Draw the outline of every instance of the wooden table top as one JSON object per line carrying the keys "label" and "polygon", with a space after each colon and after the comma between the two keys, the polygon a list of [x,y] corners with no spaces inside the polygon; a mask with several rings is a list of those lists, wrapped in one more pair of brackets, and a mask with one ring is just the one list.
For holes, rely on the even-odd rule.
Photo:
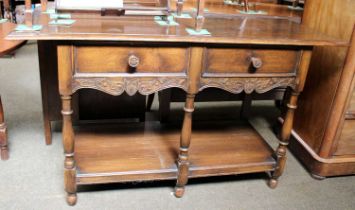
{"label": "wooden table top", "polygon": [[11,40],[75,40],[108,41],[139,41],[162,42],[206,43],[250,44],[311,46],[320,45],[346,45],[345,42],[322,35],[302,26],[295,22],[287,19],[259,17],[255,16],[222,16],[214,14],[205,14],[206,20],[203,28],[209,31],[212,35],[191,35],[187,33],[185,29],[194,27],[195,19],[186,19],[180,18],[175,20],[180,24],[177,26],[160,26],[155,22],[153,17],[106,17],[72,14],[72,19],[77,20],[72,26],[56,26],[48,24],[50,20],[49,15],[36,10],[33,14],[33,24],[42,24],[43,30],[35,32],[11,32],[7,38]]}
{"label": "wooden table top", "polygon": [[0,23],[0,57],[9,53],[15,50],[21,46],[26,42],[22,40],[17,40],[13,41],[5,40],[5,38],[9,32],[13,31],[16,26],[15,24],[8,22],[4,23]]}

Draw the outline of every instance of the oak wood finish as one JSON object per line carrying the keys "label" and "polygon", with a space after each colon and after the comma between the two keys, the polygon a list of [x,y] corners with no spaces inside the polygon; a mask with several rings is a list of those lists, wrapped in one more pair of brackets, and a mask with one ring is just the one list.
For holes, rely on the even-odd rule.
{"label": "oak wood finish", "polygon": [[[123,40],[127,42],[131,41],[173,43],[194,43],[217,44],[252,44],[257,45],[302,46],[327,45],[344,45],[344,42],[340,42],[323,35],[313,33],[309,33],[309,29],[286,19],[282,19],[243,17],[236,17],[232,18],[224,17],[216,17],[212,15],[206,14],[205,19],[204,28],[210,32],[213,36],[191,36],[184,29],[194,26],[194,20],[188,19],[179,19],[175,20],[180,24],[178,27],[160,26],[154,22],[153,18],[136,18],[85,19],[77,18],[75,24],[68,28],[57,26],[48,26],[49,14],[41,14],[35,11],[34,24],[42,24],[43,28],[40,32],[32,33],[23,33],[13,31],[7,38],[11,40],[25,39],[30,40],[64,40],[91,41],[105,41],[110,42]],[[256,29],[263,32],[263,36],[260,36]],[[243,28],[229,26],[240,26],[243,25]]]}
{"label": "oak wood finish", "polygon": [[73,70],[71,61],[73,60],[71,50],[72,52],[72,47],[62,46],[58,46],[58,55],[62,57],[58,61],[58,65],[59,91],[61,95],[62,103],[63,127],[63,143],[65,155],[64,166],[64,177],[65,189],[67,193],[67,201],[69,205],[74,205],[77,199],[76,192],[76,166],[74,154],[75,141],[74,140],[74,133],[72,124],[72,120],[71,116],[73,112],[71,104],[71,86]]}
{"label": "oak wood finish", "polygon": [[[295,74],[296,69],[296,65],[299,58],[299,51],[293,50],[295,51],[290,50],[290,51],[279,49],[242,49],[238,50],[234,49],[228,49],[208,48],[206,55],[206,65],[205,69],[204,74],[212,74],[221,73],[225,72],[225,69],[229,69],[228,73],[246,73],[244,74],[252,73],[256,75],[268,74],[289,73],[289,75]],[[229,60],[222,59],[228,54]],[[257,59],[260,65],[256,66]]]}
{"label": "oak wood finish", "polygon": [[[65,153],[65,187],[67,194],[67,200],[70,205],[74,205],[77,199],[76,188],[79,179],[88,184],[114,182],[118,180],[120,174],[126,174],[125,180],[136,181],[158,179],[177,179],[175,194],[178,198],[183,195],[186,184],[191,173],[195,176],[208,176],[229,174],[248,173],[262,170],[269,172],[274,172],[270,182],[275,183],[281,174],[285,164],[286,155],[284,152],[292,126],[293,111],[296,107],[297,97],[302,90],[307,73],[310,56],[313,46],[336,45],[344,43],[315,33],[291,21],[282,19],[265,19],[253,18],[245,20],[245,18],[205,16],[204,27],[211,31],[211,36],[192,36],[186,33],[185,28],[194,26],[194,20],[188,19],[178,19],[179,26],[170,27],[158,26],[152,18],[96,19],[92,22],[78,18],[76,23],[69,27],[64,28],[56,26],[50,28],[45,24],[49,16],[42,14],[35,21],[42,23],[44,28],[33,37],[28,34],[13,32],[8,38],[13,39],[23,39],[27,38],[52,41],[56,43],[57,48],[59,91],[62,98],[63,132],[63,142]],[[177,161],[175,172],[158,169],[152,174],[146,170],[144,161],[142,170],[148,173],[125,171],[110,171],[115,167],[111,161],[99,168],[103,176],[97,176],[94,168],[86,167],[89,162],[95,163],[100,160],[92,160],[86,161],[86,151],[92,151],[96,148],[95,144],[89,144],[75,145],[75,137],[72,125],[73,108],[72,99],[74,93],[82,89],[95,89],[113,95],[120,95],[124,93],[132,95],[139,93],[143,95],[149,95],[162,90],[175,87],[182,89],[186,92],[185,105],[184,109],[185,113],[180,135],[180,144],[175,148]],[[199,157],[197,163],[203,166],[203,162],[212,167],[202,167],[200,171],[192,173],[193,169],[201,166],[193,166],[194,156],[189,146],[194,144],[194,132],[192,124],[192,114],[194,107],[194,97],[200,92],[207,88],[219,88],[234,93],[263,93],[286,85],[293,90],[282,133],[281,143],[276,152],[268,153],[268,146],[261,144],[256,149],[261,155],[258,163],[252,162],[253,158],[248,155],[235,159],[231,158],[232,162],[242,163],[223,169],[223,163],[219,162],[219,167],[214,164],[217,159],[204,153]],[[103,49],[129,49],[133,46],[146,47],[148,51],[153,50],[157,47],[171,48],[173,52],[178,47],[187,49],[187,69],[184,73],[166,72],[134,72],[130,73],[110,70],[104,66],[97,72],[84,73],[76,71],[77,59],[81,57],[75,54],[75,49],[79,47],[85,50],[99,45]],[[294,50],[299,55],[295,60],[289,59],[295,67],[294,73],[275,74],[271,68],[265,69],[263,75],[251,73],[232,74],[232,70],[228,68],[217,73],[203,74],[208,50],[215,48],[231,48],[237,50],[262,50],[281,49],[287,51]],[[136,144],[138,139],[131,142],[126,140],[117,152],[115,147],[99,157],[116,161],[117,157],[111,157],[112,153],[119,154],[128,147],[132,147],[132,143]],[[215,153],[225,152],[226,145],[222,141],[224,132],[218,133],[222,137],[216,136],[215,151],[206,146],[210,153]],[[253,130],[241,128],[241,134],[250,136],[250,143],[260,142],[257,134]],[[124,60],[125,64],[135,68],[139,68],[138,55],[131,59]],[[252,156],[256,155],[247,145],[241,144],[242,149]],[[252,61],[253,67],[260,68],[260,62],[269,63],[261,59]],[[78,164],[88,171],[84,176],[79,176]],[[167,69],[172,69],[176,62],[163,63]],[[162,153],[159,160],[163,161],[172,158],[164,156],[170,153]],[[84,156],[77,156],[76,150],[83,151]],[[123,169],[127,167],[138,167],[130,164],[123,164]],[[154,69],[156,65],[150,64],[149,70]],[[143,150],[143,157],[149,151]],[[161,129],[163,137],[166,129]],[[110,141],[102,145],[112,145]],[[195,152],[203,148],[204,144],[200,148],[196,148]],[[96,134],[89,137],[99,138]],[[239,24],[244,24],[242,28],[238,28]],[[143,57],[149,52],[142,52]],[[228,56],[219,59],[229,59]],[[175,137],[174,142],[179,142]]]}
{"label": "oak wood finish", "polygon": [[19,48],[27,42],[23,40],[16,40],[8,41],[10,40],[5,40],[5,37],[12,31],[13,31],[16,26],[15,24],[9,22],[5,22],[5,23],[0,24],[0,57],[8,54],[14,51]]}
{"label": "oak wood finish", "polygon": [[[135,72],[142,73],[182,73],[186,72],[187,68],[188,55],[189,51],[185,48],[173,48],[151,47],[152,48],[144,47],[75,47],[76,64],[75,67],[77,73],[101,73],[99,72],[112,73],[116,72],[125,73],[131,73]],[[137,60],[137,66],[130,66],[129,59],[135,56]]]}
{"label": "oak wood finish", "polygon": [[[77,180],[78,185],[144,180],[154,180],[177,179],[178,168],[176,162],[179,152],[180,124],[169,124],[163,125],[158,122],[149,122],[151,123],[127,124],[105,126],[101,125],[81,127],[76,128],[75,151],[75,156],[77,160]],[[236,172],[243,173],[271,171],[276,163],[272,157],[273,151],[247,122],[238,123],[231,121],[226,121],[213,124],[206,122],[194,122],[191,145],[189,151],[189,178],[209,176],[216,173],[231,174]],[[118,153],[117,151],[124,147],[125,149]]]}
{"label": "oak wood finish", "polygon": [[[304,93],[300,96],[299,108],[296,112],[295,117],[295,139],[298,141],[292,141],[290,147],[296,155],[312,173],[318,176],[334,176],[339,175],[354,174],[355,153],[349,154],[354,137],[350,126],[351,122],[347,123],[346,118],[352,119],[351,109],[346,108],[352,94],[352,83],[354,75],[354,67],[351,67],[354,57],[347,47],[316,47],[314,51],[310,69]],[[355,9],[355,3],[352,1],[322,1],[314,0],[306,3],[303,20],[303,24],[315,30],[338,38],[354,45],[354,41],[350,41],[355,21],[353,13]]]}
{"label": "oak wood finish", "polygon": [[289,140],[291,135],[291,131],[293,127],[293,123],[294,113],[297,107],[297,102],[299,94],[303,90],[311,58],[312,52],[310,51],[304,51],[301,60],[298,75],[299,82],[295,88],[291,91],[291,95],[289,101],[287,105],[287,109],[286,113],[284,117],[285,121],[284,121],[282,126],[279,145],[276,151],[277,157],[277,163],[276,170],[272,173],[272,177],[269,182],[269,186],[272,188],[276,187],[278,179],[283,172],[285,166],[286,160],[286,153],[287,145],[289,144]]}
{"label": "oak wood finish", "polygon": [[[286,155],[286,148],[292,127],[294,109],[296,108],[297,98],[303,87],[308,68],[311,52],[308,47],[299,48],[301,56],[293,64],[297,69],[296,73],[288,77],[276,76],[271,72],[264,78],[257,77],[253,78],[254,74],[250,73],[248,77],[228,76],[229,69],[225,69],[225,74],[224,78],[211,75],[206,77],[202,75],[206,53],[209,49],[204,47],[194,46],[189,49],[189,66],[186,74],[177,74],[171,73],[164,76],[159,73],[148,75],[137,73],[104,72],[91,74],[85,74],[75,71],[76,59],[80,59],[75,52],[76,45],[60,45],[58,49],[59,90],[62,97],[63,109],[63,142],[65,150],[65,186],[68,204],[72,205],[76,204],[76,185],[79,184],[76,175],[82,173],[76,170],[76,161],[80,165],[85,156],[75,157],[74,135],[71,116],[73,112],[70,102],[72,94],[81,88],[91,88],[100,90],[113,95],[119,95],[125,92],[132,95],[138,92],[144,95],[148,95],[163,89],[171,87],[178,87],[184,89],[187,93],[184,110],[185,114],[182,126],[176,169],[176,176],[172,175],[175,170],[159,169],[154,172],[148,172],[143,169],[133,172],[111,172],[105,172],[101,175],[88,172],[80,178],[84,184],[112,182],[122,179],[132,181],[136,180],[171,179],[176,177],[177,181],[175,191],[175,197],[183,196],[188,179],[191,175],[189,153],[189,147],[191,143],[192,127],[192,113],[194,109],[194,96],[207,87],[217,87],[233,93],[239,93],[244,91],[248,94],[254,92],[263,93],[275,87],[286,86],[293,88],[293,93],[288,106],[289,110],[286,116],[279,147],[276,151],[277,159],[267,158],[267,162],[259,163],[263,165],[275,164],[272,170],[266,170],[273,171],[269,186],[274,188],[285,167]],[[229,168],[216,170],[212,168],[207,168],[199,172],[200,176],[230,174],[244,172],[255,172],[255,166],[248,165],[242,169],[238,167],[233,169]],[[123,173],[127,177],[117,177]],[[85,44],[79,45],[85,50]],[[106,166],[99,170],[108,170]]]}
{"label": "oak wood finish", "polygon": [[[140,95],[136,95],[132,97],[128,97],[124,95],[116,97],[111,97],[104,93],[92,90],[82,90],[73,97],[74,110],[75,116],[73,116],[75,121],[88,120],[95,120],[102,119],[107,120],[125,118],[139,118],[140,121],[143,121],[145,117],[145,97]],[[57,57],[57,49],[58,42],[50,41],[38,41],[38,52],[39,58],[42,101],[43,119],[44,124],[45,140],[46,144],[48,145],[52,143],[51,132],[52,134],[52,123],[62,120],[60,112],[61,108],[61,101],[58,89]]]}

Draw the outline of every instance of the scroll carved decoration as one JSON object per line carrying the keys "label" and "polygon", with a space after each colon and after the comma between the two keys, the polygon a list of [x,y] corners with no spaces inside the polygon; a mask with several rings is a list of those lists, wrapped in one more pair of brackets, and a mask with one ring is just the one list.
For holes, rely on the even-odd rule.
{"label": "scroll carved decoration", "polygon": [[203,90],[203,89],[211,87],[220,88],[235,94],[240,93],[243,91],[248,94],[252,93],[254,91],[258,93],[264,93],[277,87],[286,86],[290,87],[294,89],[296,86],[296,78],[292,77],[287,77],[285,78],[201,78],[201,84],[199,90]]}
{"label": "scroll carved decoration", "polygon": [[131,96],[138,92],[143,95],[148,95],[161,90],[168,88],[175,87],[187,90],[187,78],[181,77],[157,77],[153,78],[149,77],[129,77],[121,78],[123,77],[103,78],[100,77],[96,78],[82,78],[84,77],[77,78],[73,77],[72,87],[73,93],[80,89],[86,88],[95,89],[102,91],[115,96],[120,95],[124,92]]}

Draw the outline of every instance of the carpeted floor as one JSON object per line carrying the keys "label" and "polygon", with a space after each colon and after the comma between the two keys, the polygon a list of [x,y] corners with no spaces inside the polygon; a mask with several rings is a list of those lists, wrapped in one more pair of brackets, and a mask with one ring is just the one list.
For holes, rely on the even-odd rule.
{"label": "carpeted floor", "polygon": [[[180,199],[175,198],[171,193],[175,183],[172,181],[107,185],[82,188],[78,195],[78,204],[74,207],[68,207],[65,201],[63,186],[63,153],[60,130],[54,132],[52,146],[45,146],[42,122],[40,88],[37,52],[36,44],[32,43],[27,45],[17,53],[15,58],[0,58],[0,92],[3,100],[9,132],[10,152],[10,160],[0,162],[0,209],[8,210],[13,209],[31,209],[35,210],[62,209],[145,209],[194,209],[198,210],[225,209],[324,209],[355,209],[355,176],[329,178],[322,181],[314,180],[293,156],[289,155],[285,172],[281,178],[278,188],[271,190],[266,186],[266,174],[244,175],[190,180],[184,197]],[[277,140],[270,130],[270,124],[278,113],[271,102],[256,102],[253,111],[253,122],[272,145],[276,145]],[[227,116],[238,116],[238,110],[239,102],[231,103],[203,103],[197,104],[195,118],[201,118],[209,112],[209,117],[216,118]],[[147,119],[155,119],[157,114],[157,105],[156,100],[153,105],[153,112],[148,114]],[[182,104],[174,104],[174,108],[179,111]],[[266,116],[266,121],[262,116]]]}

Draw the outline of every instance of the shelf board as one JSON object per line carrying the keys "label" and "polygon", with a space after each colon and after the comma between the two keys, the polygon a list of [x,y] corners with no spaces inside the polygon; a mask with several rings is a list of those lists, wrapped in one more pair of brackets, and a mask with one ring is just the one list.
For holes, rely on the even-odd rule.
{"label": "shelf board", "polygon": [[[176,161],[178,154],[180,135],[180,126],[168,125],[163,125],[158,122],[149,121],[144,123],[127,123],[119,125],[109,125],[81,126],[76,128],[75,155],[77,166],[77,185],[137,181],[176,179],[177,175]],[[189,153],[190,167],[189,178],[198,177],[271,171],[275,169],[275,161],[273,151],[257,132],[248,123],[224,122],[199,122],[194,123]]]}

